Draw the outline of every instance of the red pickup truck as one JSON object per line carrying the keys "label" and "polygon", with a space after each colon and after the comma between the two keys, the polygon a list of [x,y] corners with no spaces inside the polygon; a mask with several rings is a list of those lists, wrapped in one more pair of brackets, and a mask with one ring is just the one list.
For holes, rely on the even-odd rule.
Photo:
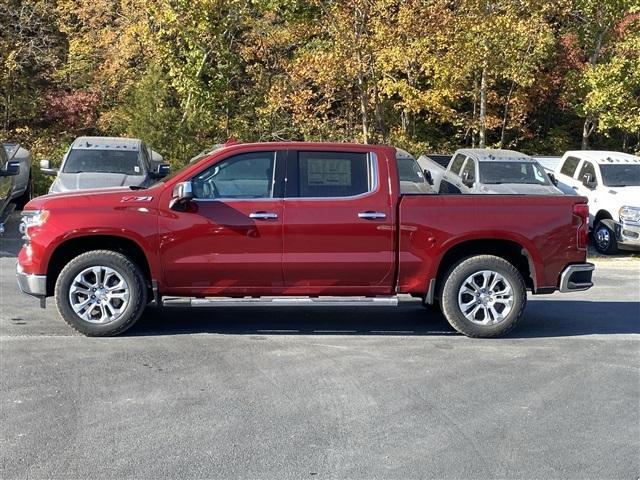
{"label": "red pickup truck", "polygon": [[338,300],[375,305],[403,293],[422,298],[425,305],[438,305],[455,330],[472,337],[499,336],[512,328],[522,315],[528,290],[535,294],[590,289],[593,265],[585,262],[588,224],[586,198],[574,196],[458,195],[424,194],[423,175],[413,158],[390,146],[318,143],[261,143],[226,145],[147,189],[118,188],[49,195],[34,199],[26,205],[21,226],[25,242],[18,259],[17,274],[21,291],[40,298],[43,307],[46,297],[54,296],[59,312],[69,325],[88,336],[115,335],[132,326],[148,304],[162,305],[162,296],[223,297],[252,301],[271,296],[271,301],[326,304]]}

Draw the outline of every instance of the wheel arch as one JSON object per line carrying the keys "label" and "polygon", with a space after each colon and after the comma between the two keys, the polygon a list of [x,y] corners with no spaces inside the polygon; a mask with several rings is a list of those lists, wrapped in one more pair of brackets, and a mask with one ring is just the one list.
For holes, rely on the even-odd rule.
{"label": "wheel arch", "polygon": [[55,284],[61,271],[70,260],[83,253],[94,250],[109,250],[121,253],[129,258],[141,268],[148,288],[151,289],[152,281],[152,275],[149,261],[143,249],[138,243],[131,239],[124,236],[106,235],[97,235],[81,236],[68,239],[56,247],[49,260],[46,273],[47,281],[46,291],[48,296],[53,295]]}
{"label": "wheel arch", "polygon": [[430,290],[433,289],[432,296],[439,297],[439,292],[444,282],[445,276],[454,265],[466,258],[477,255],[493,255],[502,258],[512,264],[519,271],[523,278],[527,288],[535,291],[537,283],[535,265],[532,257],[528,250],[516,241],[502,239],[489,238],[485,239],[477,239],[464,241],[457,244],[448,249],[439,263],[436,275],[432,286],[430,286]]}

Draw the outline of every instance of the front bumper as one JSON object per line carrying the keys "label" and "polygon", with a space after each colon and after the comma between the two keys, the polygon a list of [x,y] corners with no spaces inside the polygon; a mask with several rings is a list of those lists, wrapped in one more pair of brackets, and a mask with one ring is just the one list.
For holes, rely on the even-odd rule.
{"label": "front bumper", "polygon": [[567,266],[560,275],[559,292],[571,292],[587,290],[593,286],[592,280],[592,275],[595,265],[591,263],[585,263],[581,264],[575,264]]}
{"label": "front bumper", "polygon": [[616,222],[614,225],[614,230],[618,247],[618,248],[628,250],[640,250],[640,225],[633,225],[626,223],[620,223]]}
{"label": "front bumper", "polygon": [[16,271],[17,278],[19,287],[22,292],[26,294],[45,299],[47,291],[47,286],[46,275],[42,275],[28,274],[24,272],[19,264],[17,264]]}

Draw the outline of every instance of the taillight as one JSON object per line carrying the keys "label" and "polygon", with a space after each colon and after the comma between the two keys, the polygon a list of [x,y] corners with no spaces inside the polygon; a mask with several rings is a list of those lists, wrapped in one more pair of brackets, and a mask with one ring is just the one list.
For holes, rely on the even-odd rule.
{"label": "taillight", "polygon": [[580,221],[577,232],[577,247],[581,249],[586,249],[588,244],[588,222],[589,208],[587,204],[573,204],[573,214],[578,217],[579,217]]}

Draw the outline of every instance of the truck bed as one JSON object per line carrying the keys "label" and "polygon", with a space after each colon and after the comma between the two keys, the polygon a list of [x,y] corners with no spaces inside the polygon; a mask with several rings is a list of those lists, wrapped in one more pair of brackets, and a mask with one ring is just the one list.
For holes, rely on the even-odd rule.
{"label": "truck bed", "polygon": [[401,197],[399,205],[399,264],[398,279],[399,291],[409,293],[426,291],[430,280],[435,278],[444,255],[454,247],[464,248],[465,243],[483,242],[506,248],[512,246],[516,251],[524,250],[532,275],[532,291],[557,288],[559,274],[566,265],[584,261],[585,250],[578,248],[576,230],[581,221],[573,212],[573,205],[586,202],[585,197],[573,196],[470,195],[406,195]]}

